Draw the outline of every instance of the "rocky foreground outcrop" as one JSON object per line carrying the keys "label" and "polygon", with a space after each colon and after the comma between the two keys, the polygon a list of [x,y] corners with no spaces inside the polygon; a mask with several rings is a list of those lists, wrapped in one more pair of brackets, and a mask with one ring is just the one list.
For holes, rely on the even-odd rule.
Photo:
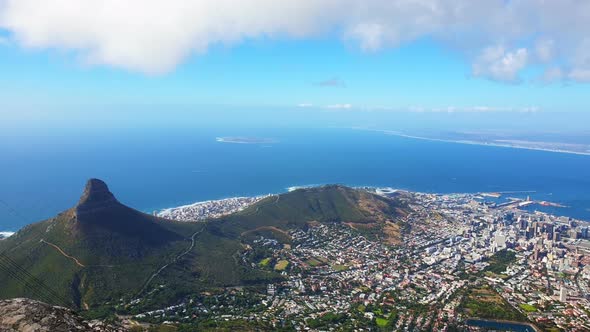
{"label": "rocky foreground outcrop", "polygon": [[64,332],[85,331],[106,332],[125,331],[125,329],[108,325],[101,322],[94,321],[90,322],[83,319],[70,309],[48,305],[42,302],[21,298],[7,300],[0,300],[0,332],[18,331],[27,332]]}

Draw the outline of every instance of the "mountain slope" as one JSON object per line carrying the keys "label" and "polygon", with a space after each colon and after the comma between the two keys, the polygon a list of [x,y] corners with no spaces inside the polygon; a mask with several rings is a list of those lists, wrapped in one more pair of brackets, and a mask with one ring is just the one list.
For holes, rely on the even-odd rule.
{"label": "mountain slope", "polygon": [[288,243],[287,231],[291,229],[306,228],[310,222],[331,223],[345,223],[351,227],[365,231],[381,238],[388,243],[397,244],[401,242],[399,225],[410,209],[400,201],[380,196],[369,192],[336,185],[319,187],[301,189],[265,199],[238,213],[210,221],[205,230],[197,239],[196,248],[191,257],[195,265],[187,260],[186,265],[204,282],[209,281],[219,285],[233,285],[263,281],[267,278],[276,278],[273,274],[261,275],[261,271],[251,271],[236,263],[237,253],[245,248],[244,244],[259,235],[275,238]]}
{"label": "mountain slope", "polygon": [[209,230],[231,237],[238,237],[245,232],[267,226],[272,226],[283,230],[306,227],[307,223],[311,221],[324,222],[340,222],[350,224],[371,226],[376,224],[393,223],[407,214],[408,209],[406,205],[399,201],[374,194],[364,190],[359,190],[337,185],[324,186],[300,189],[277,196],[267,198],[243,211],[209,224]]}
{"label": "mountain slope", "polygon": [[28,297],[75,308],[96,308],[107,303],[110,307],[140,298],[142,307],[156,308],[208,287],[264,284],[282,277],[276,272],[254,269],[240,261],[240,256],[252,238],[261,235],[270,236],[288,242],[287,230],[308,227],[310,223],[344,223],[350,227],[368,232],[382,238],[399,240],[399,233],[394,231],[408,211],[405,203],[360,190],[339,186],[330,186],[302,189],[265,199],[241,212],[204,223],[179,223],[154,217],[132,209],[118,202],[102,181],[91,179],[78,204],[54,218],[25,227],[16,234],[0,243],[0,298]]}
{"label": "mountain slope", "polygon": [[[40,293],[53,294],[42,299],[51,303],[77,307],[92,307],[137,291],[154,271],[190,245],[190,236],[199,229],[200,225],[182,224],[157,218],[132,209],[118,202],[101,180],[90,179],[80,201],[76,206],[51,219],[27,226],[11,237],[0,243],[0,252],[4,253],[0,260],[4,265],[4,274],[0,269],[0,282],[3,286],[0,292],[0,298],[23,297],[39,298]],[[15,273],[14,266],[20,267],[23,273]]]}

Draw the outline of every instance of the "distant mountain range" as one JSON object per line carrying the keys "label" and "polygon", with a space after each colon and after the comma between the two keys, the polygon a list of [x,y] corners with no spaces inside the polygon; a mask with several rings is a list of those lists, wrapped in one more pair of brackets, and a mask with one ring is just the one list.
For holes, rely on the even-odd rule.
{"label": "distant mountain range", "polygon": [[311,223],[343,223],[391,243],[401,243],[401,219],[410,212],[403,199],[392,199],[368,192],[335,185],[295,190],[281,195],[268,197],[240,212],[204,223],[182,223],[151,216],[128,207],[119,202],[102,180],[90,179],[77,205],[55,217],[26,227],[0,243],[0,298],[26,297],[78,309],[93,309],[125,305],[139,299],[155,306],[169,303],[185,295],[211,287],[265,284],[283,277],[276,272],[256,270],[239,262],[235,257],[247,248],[250,241],[259,236],[271,237],[285,243],[290,241],[285,231],[296,228],[306,228]]}
{"label": "distant mountain range", "polygon": [[[382,132],[386,134],[415,139],[466,144],[515,148],[574,154],[590,155],[590,135],[583,133],[574,134],[549,132],[549,133],[504,132],[486,131],[427,131],[417,132],[386,130],[365,129],[366,130]],[[353,128],[356,129],[362,129],[364,128]]]}

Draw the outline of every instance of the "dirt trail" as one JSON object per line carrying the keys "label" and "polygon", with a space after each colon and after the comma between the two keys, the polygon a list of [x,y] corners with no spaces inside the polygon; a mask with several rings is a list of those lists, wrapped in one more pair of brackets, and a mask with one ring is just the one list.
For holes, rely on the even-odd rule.
{"label": "dirt trail", "polygon": [[74,257],[69,255],[63,251],[60,247],[52,243],[48,242],[43,239],[41,239],[40,242],[44,243],[52,247],[65,257],[74,261],[75,263],[76,264],[81,267],[85,267],[85,265],[81,263],[78,259]]}

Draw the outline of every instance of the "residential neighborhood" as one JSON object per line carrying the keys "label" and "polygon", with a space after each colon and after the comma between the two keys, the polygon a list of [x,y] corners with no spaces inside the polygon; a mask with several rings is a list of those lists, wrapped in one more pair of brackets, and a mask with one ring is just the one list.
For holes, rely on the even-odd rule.
{"label": "residential neighborhood", "polygon": [[[259,236],[240,254],[241,264],[256,269],[273,271],[283,276],[262,290],[235,288],[203,296],[199,294],[176,306],[139,314],[135,318],[140,320],[178,322],[204,318],[261,322],[269,326],[306,331],[311,326],[321,330],[346,326],[358,330],[386,329],[404,331],[478,329],[478,321],[472,318],[520,322],[525,328],[549,330],[584,331],[590,329],[589,320],[590,243],[587,223],[569,218],[522,210],[522,205],[490,203],[483,194],[463,194],[445,195],[391,191],[377,191],[384,195],[403,195],[413,211],[402,222],[403,242],[399,245],[385,244],[378,232],[364,232],[343,223],[323,224],[311,221],[307,230],[295,229],[288,232],[289,244],[270,237]],[[207,212],[198,212],[203,218]],[[491,317],[487,308],[493,308]],[[186,214],[176,214],[185,219]]]}

